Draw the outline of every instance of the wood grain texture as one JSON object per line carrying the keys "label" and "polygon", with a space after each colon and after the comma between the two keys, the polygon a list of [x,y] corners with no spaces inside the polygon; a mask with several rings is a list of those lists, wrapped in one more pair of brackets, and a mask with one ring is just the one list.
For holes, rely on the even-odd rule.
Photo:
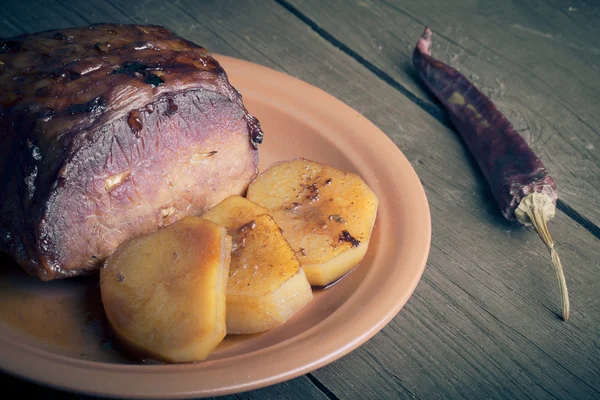
{"label": "wood grain texture", "polygon": [[475,3],[470,0],[451,1],[361,0],[351,1],[289,0],[290,4],[316,23],[320,27],[385,73],[429,107],[436,107],[437,103],[420,82],[411,62],[411,53],[426,24],[434,31],[432,55],[456,68],[472,81],[497,104],[546,165],[557,182],[560,198],[598,226],[600,221],[600,115],[597,111],[600,105],[600,48],[594,38],[600,37],[600,8],[597,3],[572,1],[521,1],[501,2],[488,0]]}
{"label": "wood grain texture", "polygon": [[[287,381],[280,384],[240,394],[225,396],[207,398],[213,400],[255,400],[271,399],[292,400],[300,398],[305,399],[328,400],[328,397],[315,386],[311,382],[308,377],[303,376],[298,378]],[[18,398],[23,399],[50,400],[108,400],[108,398],[95,397],[77,394],[49,388],[24,381],[6,374],[0,373],[0,384],[4,388],[11,388],[14,392],[18,393]]]}
{"label": "wood grain texture", "polygon": [[[378,78],[353,59],[331,45],[283,7],[262,1],[238,3],[234,1],[112,2],[93,0],[77,7],[59,2],[28,3],[17,9],[2,4],[0,12],[9,23],[1,26],[0,35],[110,20],[117,22],[159,23],[215,52],[245,59],[289,73],[325,90],[342,100],[371,120],[390,136],[408,158],[423,182],[430,203],[433,225],[432,248],[424,276],[408,304],[389,325],[363,346],[342,359],[313,373],[336,397],[343,399],[422,398],[596,398],[600,397],[600,310],[597,289],[599,283],[598,240],[563,214],[559,214],[550,226],[565,266],[573,310],[570,322],[562,323],[555,314],[559,309],[558,291],[547,253],[534,232],[509,225],[501,216],[475,165],[454,133],[402,94]],[[251,392],[234,398],[296,398],[313,394],[308,378],[298,378],[298,387],[281,384],[265,389],[270,392]],[[351,16],[338,16],[338,25]]]}

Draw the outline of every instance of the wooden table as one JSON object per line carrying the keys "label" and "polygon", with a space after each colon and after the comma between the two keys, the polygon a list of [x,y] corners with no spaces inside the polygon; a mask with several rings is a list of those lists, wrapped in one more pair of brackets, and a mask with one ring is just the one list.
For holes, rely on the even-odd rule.
{"label": "wooden table", "polygon": [[[93,0],[79,2],[26,0],[0,3],[0,36],[100,22],[161,24],[214,52],[252,61],[293,75],[332,94],[363,114],[393,139],[412,164],[423,184],[430,203],[433,225],[432,246],[426,270],[411,300],[387,327],[360,348],[332,364],[291,381],[227,398],[235,399],[294,398],[350,399],[426,398],[600,398],[600,94],[600,6],[590,1],[436,1],[304,0],[246,1],[141,0],[137,1]],[[410,60],[413,47],[426,24],[434,30],[434,55],[458,68],[494,100],[554,175],[560,192],[559,211],[550,226],[564,265],[571,296],[572,316],[565,324],[557,315],[560,306],[557,286],[546,249],[534,232],[504,222],[482,177],[442,109],[418,81]],[[3,391],[10,387],[42,398],[72,398],[78,395],[51,390],[2,375]]]}

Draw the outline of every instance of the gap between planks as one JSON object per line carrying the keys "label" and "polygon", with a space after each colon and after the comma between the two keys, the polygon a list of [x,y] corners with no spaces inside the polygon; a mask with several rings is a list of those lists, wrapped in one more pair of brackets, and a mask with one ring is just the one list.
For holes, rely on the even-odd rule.
{"label": "gap between planks", "polygon": [[[420,98],[413,93],[405,86],[381,69],[363,57],[347,45],[332,35],[310,18],[285,0],[273,0],[278,4],[308,26],[323,39],[346,54],[387,84],[401,93],[423,110],[445,126],[454,131],[455,129],[444,110],[438,104],[425,101]],[[600,239],[600,227],[562,200],[557,200],[557,209],[582,227],[598,239]]]}
{"label": "gap between planks", "polygon": [[305,374],[305,375],[315,387],[323,393],[328,399],[333,400],[340,400],[340,398],[338,397],[328,388],[311,373],[310,373]]}

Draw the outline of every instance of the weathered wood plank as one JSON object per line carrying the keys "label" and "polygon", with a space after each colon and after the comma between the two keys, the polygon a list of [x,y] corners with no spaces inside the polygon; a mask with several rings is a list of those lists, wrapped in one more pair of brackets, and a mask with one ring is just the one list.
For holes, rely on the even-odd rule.
{"label": "weathered wood plank", "polygon": [[[249,400],[258,399],[256,400],[269,399],[293,400],[298,398],[309,399],[328,400],[328,397],[315,387],[305,375],[298,378],[287,381],[280,384],[240,394],[225,396],[208,398],[208,399],[231,400],[237,400],[242,399]],[[52,389],[42,386],[24,381],[6,374],[0,373],[0,383],[3,388],[8,388],[13,389],[13,392],[19,393],[19,398],[32,398],[38,400],[66,399],[71,400],[101,400],[104,398],[76,394],[59,390]]]}
{"label": "weathered wood plank", "polygon": [[75,394],[49,388],[42,386],[36,385],[26,381],[24,381],[0,372],[0,385],[4,388],[10,388],[13,393],[18,393],[18,398],[30,398],[42,400],[60,399],[63,400],[77,400],[78,396]]}
{"label": "weathered wood plank", "polygon": [[[491,196],[461,144],[449,130],[343,53],[335,49],[282,8],[263,2],[122,2],[118,4],[120,12],[103,2],[96,0],[81,6],[79,12],[90,22],[110,20],[161,23],[216,52],[243,58],[287,72],[324,89],[361,112],[392,137],[412,163],[424,184],[430,202],[434,229],[431,254],[423,279],[407,306],[380,334],[348,356],[314,373],[338,398],[387,398],[408,397],[438,398],[523,397],[593,398],[600,396],[600,350],[597,342],[600,317],[596,290],[598,279],[597,240],[562,214],[551,225],[565,265],[573,306],[572,320],[565,325],[551,314],[559,308],[556,287],[545,249],[531,231],[512,227],[503,221],[493,204]],[[30,6],[19,14],[10,12],[11,24],[25,31],[39,30],[25,22],[39,20],[47,13],[69,16],[54,22],[65,26],[76,23],[70,5],[47,2],[45,8]],[[276,384],[277,395],[293,397],[292,393]]]}
{"label": "weathered wood plank", "polygon": [[419,82],[410,59],[415,43],[426,24],[434,30],[434,56],[454,66],[491,97],[531,145],[556,179],[560,198],[598,226],[600,222],[600,116],[597,111],[600,104],[600,81],[599,77],[600,48],[594,39],[600,37],[600,13],[597,4],[559,1],[509,2],[485,1],[474,4],[471,0],[418,2],[411,1],[337,0],[327,2],[316,0],[289,0],[290,4],[336,38],[402,85],[419,99],[431,103],[433,99]]}

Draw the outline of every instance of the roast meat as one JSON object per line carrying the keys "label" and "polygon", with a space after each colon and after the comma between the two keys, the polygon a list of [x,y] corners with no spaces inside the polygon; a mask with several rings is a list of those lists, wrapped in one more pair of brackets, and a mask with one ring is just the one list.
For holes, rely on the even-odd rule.
{"label": "roast meat", "polygon": [[49,31],[0,40],[0,250],[8,253],[30,273],[46,280],[73,276],[95,270],[125,240],[157,229],[188,215],[197,214],[231,194],[243,194],[257,172],[257,146],[263,139],[258,121],[248,113],[237,90],[231,86],[224,70],[207,50],[160,26],[116,25],[100,24],[87,27]]}

